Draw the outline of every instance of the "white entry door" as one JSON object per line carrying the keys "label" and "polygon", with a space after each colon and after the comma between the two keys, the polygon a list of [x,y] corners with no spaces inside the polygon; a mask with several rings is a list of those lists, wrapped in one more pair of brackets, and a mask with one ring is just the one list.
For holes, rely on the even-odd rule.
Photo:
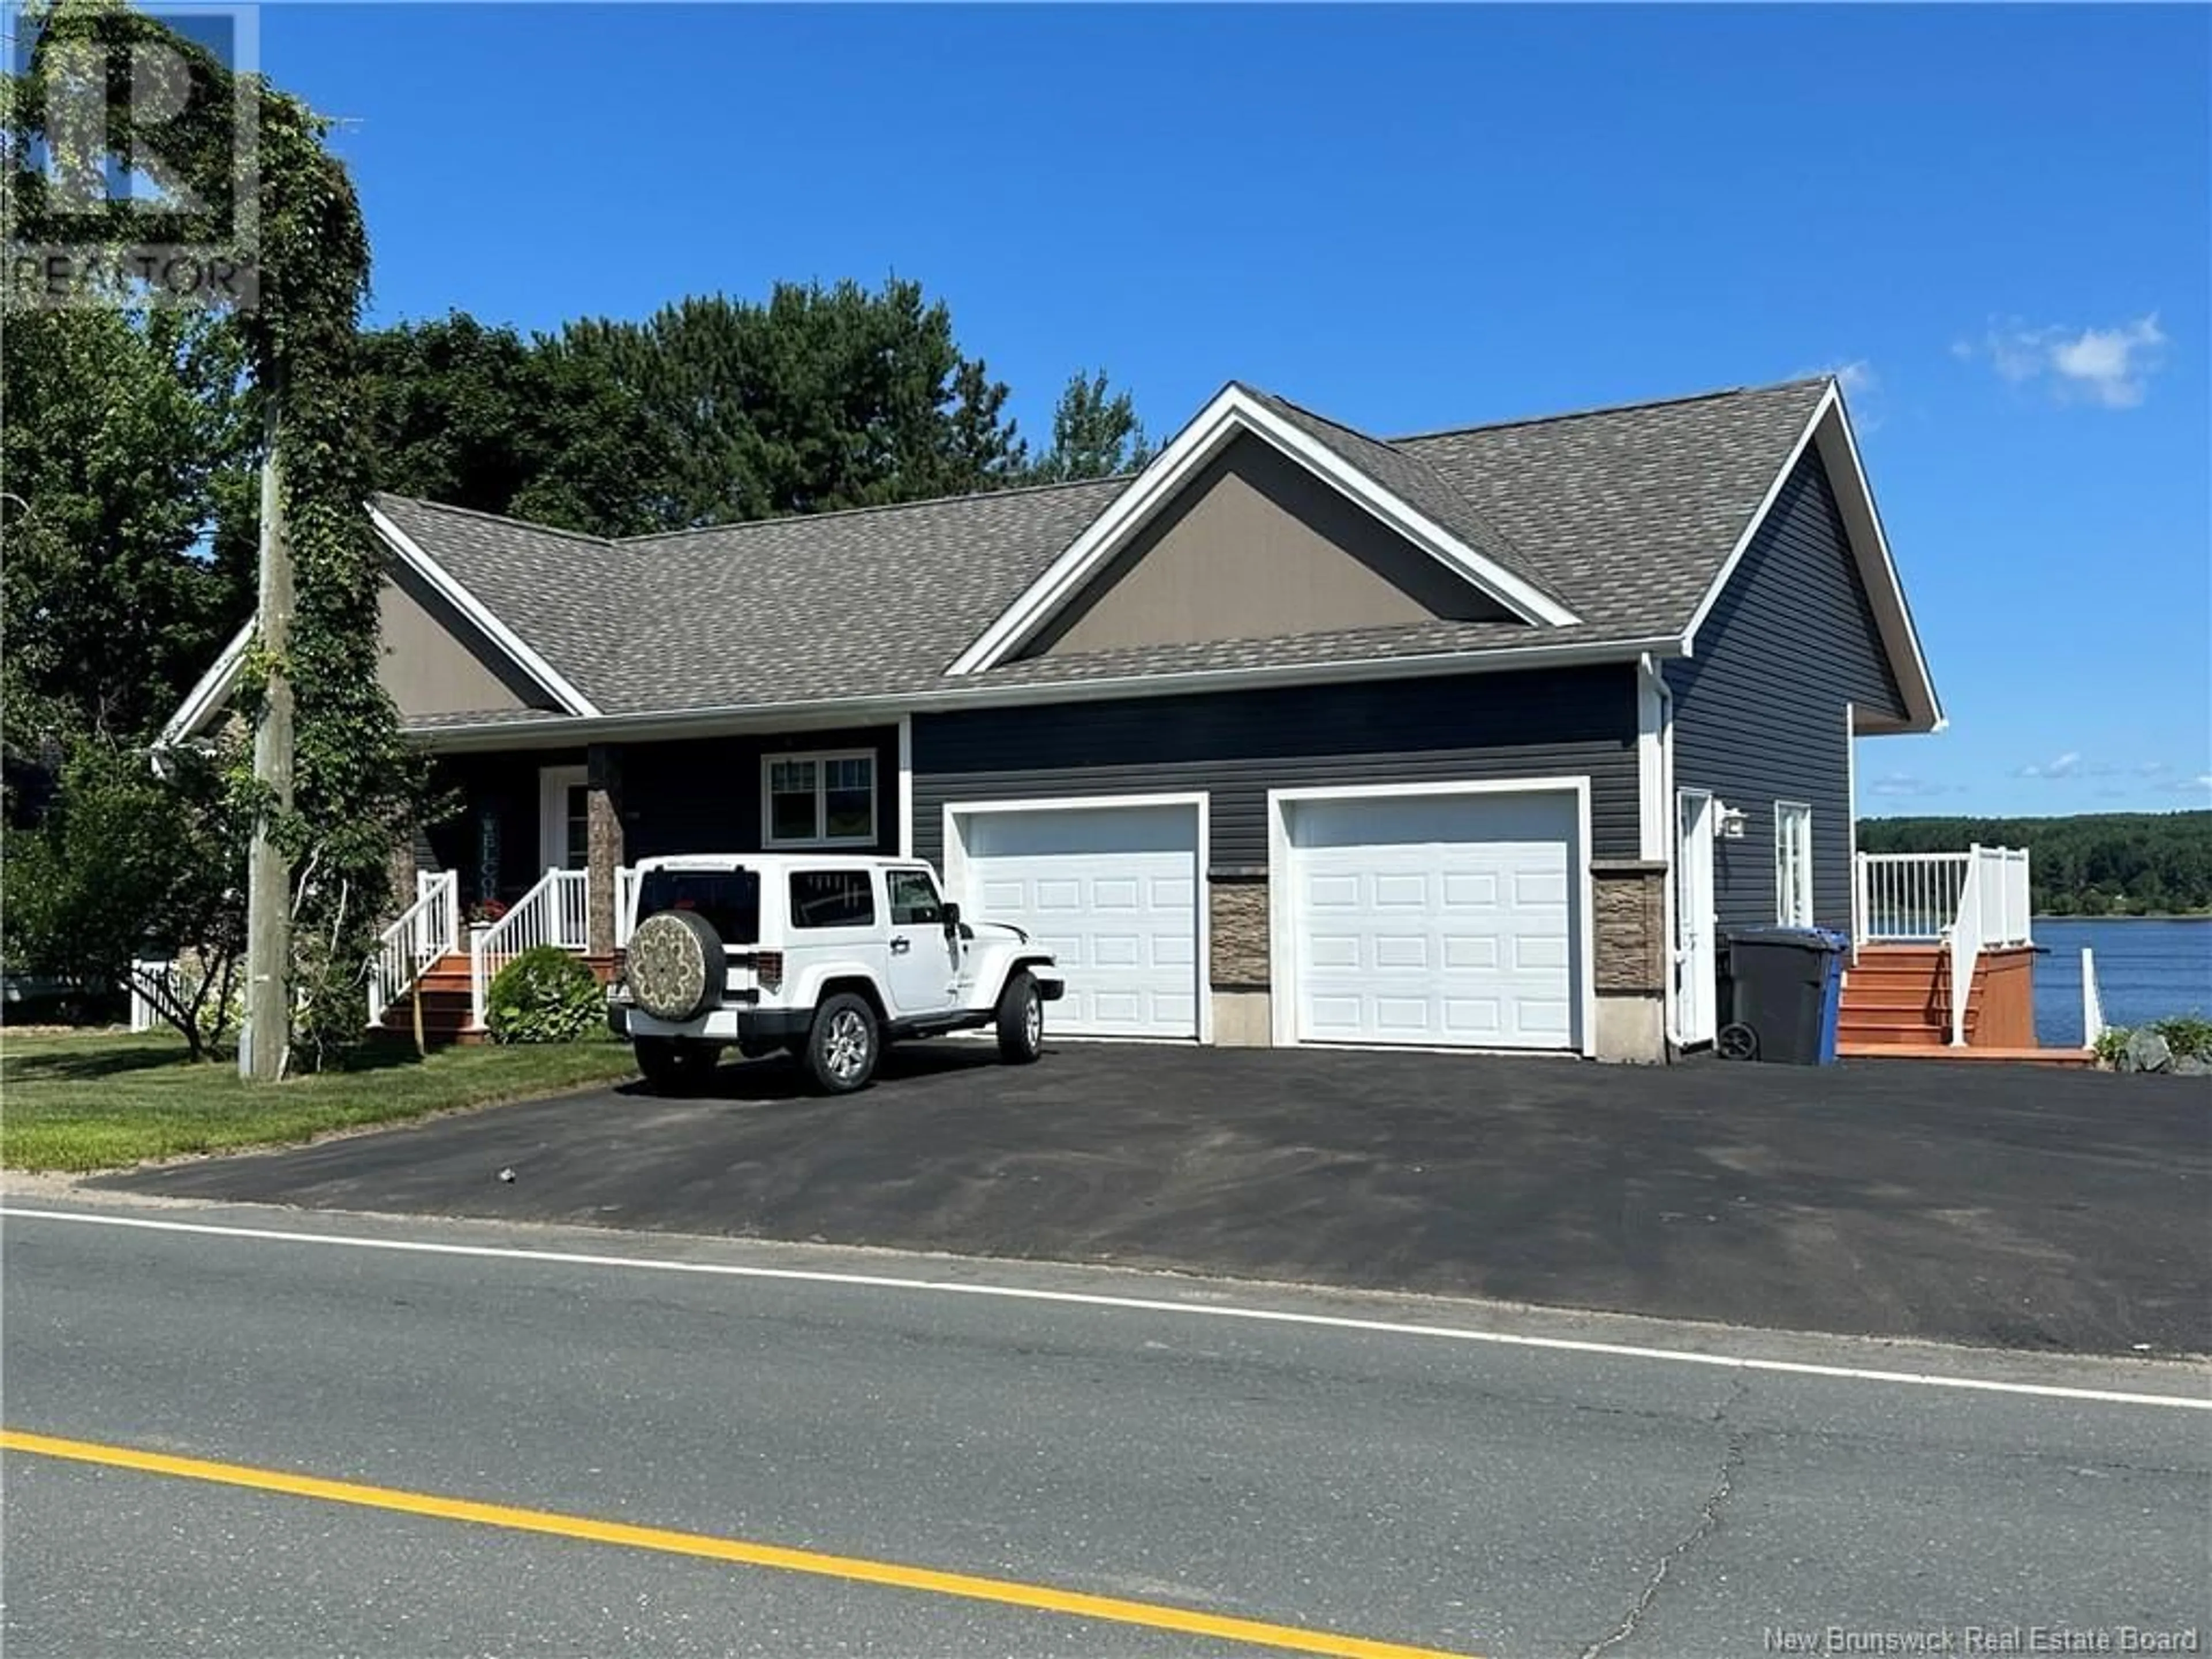
{"label": "white entry door", "polygon": [[1714,877],[1712,797],[1706,791],[1679,791],[1674,866],[1675,936],[1673,953],[1677,1034],[1684,1045],[1712,1042],[1716,1035],[1717,979]]}
{"label": "white entry door", "polygon": [[960,852],[963,913],[970,920],[1012,923],[1054,953],[1066,981],[1066,995],[1048,1015],[1051,1030],[1070,1035],[1193,1038],[1199,1031],[1200,967],[1198,949],[1200,855],[1196,805],[1119,805],[1108,801],[1062,807],[958,808],[951,837]]}
{"label": "white entry door", "polygon": [[540,768],[540,868],[582,869],[588,864],[588,797],[586,769],[581,765]]}
{"label": "white entry door", "polygon": [[1417,794],[1285,801],[1291,900],[1295,1036],[1303,1041],[1514,1048],[1573,1048],[1580,1044],[1578,810],[1572,793]]}

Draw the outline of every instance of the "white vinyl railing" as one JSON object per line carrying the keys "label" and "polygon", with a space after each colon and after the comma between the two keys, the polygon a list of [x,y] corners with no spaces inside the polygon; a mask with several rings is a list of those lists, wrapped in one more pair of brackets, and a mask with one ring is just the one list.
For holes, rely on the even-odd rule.
{"label": "white vinyl railing", "polygon": [[459,915],[457,872],[418,872],[416,901],[383,933],[370,962],[368,985],[369,1024],[380,1024],[386,1009],[413,988],[425,969],[459,947]]}
{"label": "white vinyl railing", "polygon": [[2108,1027],[2102,1006],[2100,990],[2097,980],[2092,947],[2082,946],[2081,965],[2084,1033],[2083,1048],[2094,1048]]}
{"label": "white vinyl railing", "polygon": [[471,1024],[480,1029],[483,1025],[488,988],[500,970],[522,952],[544,945],[581,953],[588,947],[589,880],[587,871],[549,868],[544,876],[494,925],[471,939]]}
{"label": "white vinyl railing", "polygon": [[152,980],[167,987],[172,995],[181,1000],[183,987],[180,966],[174,959],[134,958],[135,976],[130,983],[129,1030],[133,1033],[143,1033],[163,1023],[162,1018],[143,988],[143,980]]}
{"label": "white vinyl railing", "polygon": [[1857,937],[1863,943],[1941,942],[1955,929],[1969,886],[1980,889],[1978,944],[1987,948],[2032,944],[2029,854],[2027,850],[1977,846],[1961,853],[1858,854],[1855,874]]}
{"label": "white vinyl railing", "polygon": [[1972,859],[1971,853],[1861,854],[1857,855],[1856,881],[1857,934],[1862,942],[1937,942],[1955,923]]}
{"label": "white vinyl railing", "polygon": [[1974,970],[1983,951],[2032,945],[2030,854],[2026,850],[1976,845],[1963,853],[1858,854],[1855,872],[1856,939],[1867,943],[1940,942],[1948,947],[1951,1042],[1961,1047]]}
{"label": "white vinyl railing", "polygon": [[639,874],[633,866],[619,866],[615,872],[614,945],[617,949],[624,948],[635,925],[635,913]]}

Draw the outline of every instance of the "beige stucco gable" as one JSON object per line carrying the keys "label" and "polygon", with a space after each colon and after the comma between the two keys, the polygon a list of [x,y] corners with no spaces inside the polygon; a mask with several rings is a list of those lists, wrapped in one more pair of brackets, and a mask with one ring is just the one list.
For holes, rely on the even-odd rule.
{"label": "beige stucco gable", "polygon": [[556,704],[534,682],[412,573],[397,566],[387,576],[380,594],[379,679],[404,719],[441,714],[555,708]]}
{"label": "beige stucco gable", "polygon": [[1231,441],[1182,489],[1173,501],[1075,596],[1023,654],[1040,657],[1149,646],[1283,637],[1437,620],[1515,619],[1510,612],[1268,442],[1248,434]]}

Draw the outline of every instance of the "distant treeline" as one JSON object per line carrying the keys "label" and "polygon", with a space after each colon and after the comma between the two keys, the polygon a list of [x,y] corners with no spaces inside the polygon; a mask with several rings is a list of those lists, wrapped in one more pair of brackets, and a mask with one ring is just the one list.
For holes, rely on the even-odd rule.
{"label": "distant treeline", "polygon": [[2032,854],[2033,906],[2039,914],[2095,915],[2212,912],[2212,811],[2161,813],[2122,813],[2030,818],[1906,817],[1863,820],[1859,827],[1859,848],[1869,852],[1959,852],[1975,843],[2028,848]]}

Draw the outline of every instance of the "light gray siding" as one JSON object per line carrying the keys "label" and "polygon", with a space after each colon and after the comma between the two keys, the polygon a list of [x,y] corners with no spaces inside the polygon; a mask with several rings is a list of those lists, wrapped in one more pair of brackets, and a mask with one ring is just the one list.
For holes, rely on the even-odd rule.
{"label": "light gray siding", "polygon": [[1638,829],[1633,671],[1626,665],[1483,675],[916,715],[914,721],[915,850],[941,861],[943,809],[949,801],[1207,791],[1210,798],[1212,872],[1262,870],[1267,863],[1266,796],[1272,787],[1588,775],[1592,780],[1594,856],[1634,857]]}
{"label": "light gray siding", "polygon": [[1847,931],[1850,926],[1849,705],[1903,717],[1905,713],[1850,553],[1829,481],[1815,453],[1808,451],[1795,469],[1695,641],[1696,656],[1668,664],[1665,673],[1674,697],[1674,767],[1677,787],[1708,789],[1747,816],[1744,837],[1715,843],[1716,907],[1722,928],[1772,924],[1777,917],[1773,808],[1777,800],[1802,801],[1813,809],[1814,913],[1820,926]]}

